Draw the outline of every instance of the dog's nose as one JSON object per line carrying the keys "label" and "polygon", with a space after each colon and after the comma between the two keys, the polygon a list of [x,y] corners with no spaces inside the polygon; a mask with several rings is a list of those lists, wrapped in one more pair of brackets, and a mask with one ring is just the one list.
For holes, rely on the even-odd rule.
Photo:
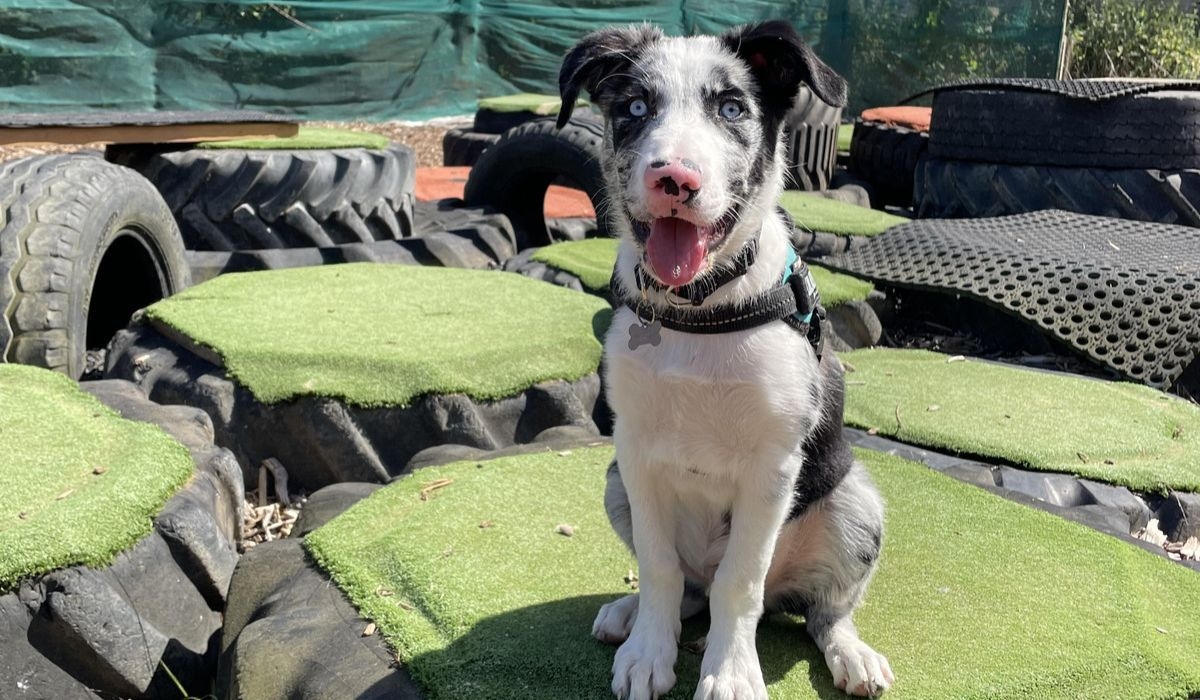
{"label": "dog's nose", "polygon": [[687,159],[654,160],[645,171],[644,180],[652,216],[660,217],[673,216],[680,205],[689,205],[702,186],[702,175],[699,167],[693,162]]}

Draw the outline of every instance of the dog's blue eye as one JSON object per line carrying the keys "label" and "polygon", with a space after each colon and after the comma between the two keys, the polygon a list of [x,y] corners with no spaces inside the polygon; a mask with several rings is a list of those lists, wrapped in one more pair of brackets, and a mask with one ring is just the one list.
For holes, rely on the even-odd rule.
{"label": "dog's blue eye", "polygon": [[629,103],[628,108],[629,113],[631,116],[640,118],[646,116],[648,112],[648,105],[643,99],[636,99]]}
{"label": "dog's blue eye", "polygon": [[733,100],[729,100],[722,103],[720,109],[720,115],[727,120],[734,120],[743,115],[743,108],[741,104]]}

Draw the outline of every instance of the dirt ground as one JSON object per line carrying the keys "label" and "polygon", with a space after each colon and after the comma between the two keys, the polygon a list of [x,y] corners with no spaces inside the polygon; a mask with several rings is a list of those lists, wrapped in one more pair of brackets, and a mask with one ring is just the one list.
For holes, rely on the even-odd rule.
{"label": "dirt ground", "polygon": [[[415,151],[418,167],[442,166],[442,137],[449,128],[470,123],[469,119],[450,120],[443,119],[421,124],[406,122],[388,122],[372,123],[363,121],[343,122],[305,122],[314,126],[340,128],[381,134],[394,141],[407,144]],[[0,161],[21,158],[26,156],[73,152],[81,150],[104,150],[103,142],[77,145],[63,145],[51,144],[0,146]]]}

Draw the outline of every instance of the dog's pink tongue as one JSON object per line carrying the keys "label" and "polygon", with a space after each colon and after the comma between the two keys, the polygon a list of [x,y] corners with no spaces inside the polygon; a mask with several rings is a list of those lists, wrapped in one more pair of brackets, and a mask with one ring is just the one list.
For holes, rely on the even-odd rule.
{"label": "dog's pink tongue", "polygon": [[699,272],[707,251],[705,240],[699,228],[687,221],[672,217],[654,219],[646,246],[649,262],[656,277],[670,286],[682,286],[688,284]]}

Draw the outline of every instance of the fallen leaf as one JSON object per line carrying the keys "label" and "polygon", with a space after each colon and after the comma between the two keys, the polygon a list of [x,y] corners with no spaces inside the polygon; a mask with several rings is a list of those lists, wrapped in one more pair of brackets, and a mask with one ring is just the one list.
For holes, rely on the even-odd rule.
{"label": "fallen leaf", "polygon": [[22,511],[18,513],[17,517],[21,520],[27,520],[29,516],[27,512],[23,511]]}
{"label": "fallen leaf", "polygon": [[362,637],[368,637],[373,636],[376,632],[377,628],[375,623],[373,622],[367,624],[361,634]]}
{"label": "fallen leaf", "polygon": [[375,589],[375,595],[382,597],[389,597],[394,595],[394,592],[386,587],[380,586]]}
{"label": "fallen leaf", "polygon": [[70,489],[61,493],[57,496],[55,498],[56,501],[63,500],[74,492],[74,489]]}
{"label": "fallen leaf", "polygon": [[478,527],[481,529],[487,529],[493,527],[492,521],[488,520],[484,520],[480,522]]}
{"label": "fallen leaf", "polygon": [[92,475],[102,475],[108,471],[107,467],[103,466],[96,466],[92,471]]}
{"label": "fallen leaf", "polygon": [[934,404],[932,404],[927,407],[927,412],[936,412],[940,410],[940,405]]}
{"label": "fallen leaf", "polygon": [[961,355],[955,355],[950,357],[945,361],[948,363],[961,362],[965,362],[966,360],[965,356]]}
{"label": "fallen leaf", "polygon": [[880,430],[876,427],[871,427],[866,431],[868,435],[872,435],[873,436],[878,434]]}
{"label": "fallen leaf", "polygon": [[1087,454],[1077,450],[1076,455],[1079,460],[1084,463],[1089,463],[1089,458]]}
{"label": "fallen leaf", "polygon": [[560,457],[566,457],[571,455],[573,451],[569,450],[558,451],[557,454]]}
{"label": "fallen leaf", "polygon": [[556,526],[555,531],[558,534],[568,537],[572,537],[574,534],[574,529],[571,525],[563,523]]}

